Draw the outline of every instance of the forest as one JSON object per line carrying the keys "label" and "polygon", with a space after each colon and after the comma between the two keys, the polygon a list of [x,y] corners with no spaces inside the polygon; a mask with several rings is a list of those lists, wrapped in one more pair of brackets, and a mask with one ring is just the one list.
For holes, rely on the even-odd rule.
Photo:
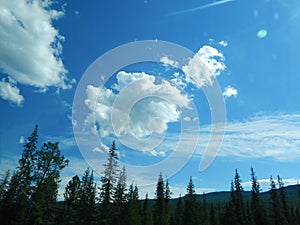
{"label": "forest", "polygon": [[61,170],[68,166],[69,161],[62,155],[59,149],[59,143],[47,142],[38,148],[38,126],[36,126],[24,145],[23,152],[14,171],[8,171],[1,177],[0,188],[0,220],[2,225],[48,225],[52,224],[61,225],[200,225],[292,225],[300,224],[300,186],[295,184],[294,191],[290,195],[293,200],[293,205],[287,196],[287,191],[289,187],[285,187],[283,179],[279,176],[275,178],[270,177],[270,188],[268,192],[262,193],[258,179],[253,168],[251,168],[251,177],[252,189],[247,192],[243,189],[240,176],[237,169],[231,183],[231,190],[227,192],[228,196],[225,200],[216,193],[213,200],[209,200],[207,194],[200,195],[196,193],[192,178],[190,176],[185,195],[175,199],[171,199],[172,193],[168,180],[164,181],[162,174],[158,176],[154,199],[149,199],[147,195],[140,198],[137,184],[126,185],[126,167],[119,168],[117,149],[114,141],[111,145],[100,181],[96,181],[92,170],[86,169],[82,177],[74,175],[65,188],[62,201],[57,201]]}

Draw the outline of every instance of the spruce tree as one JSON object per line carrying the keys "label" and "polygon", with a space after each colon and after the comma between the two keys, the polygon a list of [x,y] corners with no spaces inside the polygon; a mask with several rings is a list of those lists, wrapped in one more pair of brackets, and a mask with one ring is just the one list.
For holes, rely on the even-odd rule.
{"label": "spruce tree", "polygon": [[165,203],[165,214],[167,222],[168,225],[170,223],[171,215],[171,210],[170,201],[172,193],[170,190],[169,183],[167,179],[165,187],[165,197],[164,195]]}
{"label": "spruce tree", "polygon": [[276,184],[271,175],[270,180],[270,213],[272,220],[272,224],[277,225],[286,225],[287,223],[286,218],[285,218],[281,203],[278,195],[278,191],[276,187]]}
{"label": "spruce tree", "polygon": [[165,189],[164,182],[162,176],[162,174],[160,173],[157,184],[155,196],[154,210],[153,215],[154,221],[154,225],[166,225],[167,223],[166,213],[165,210]]}
{"label": "spruce tree", "polygon": [[279,190],[279,199],[281,207],[282,207],[283,215],[285,217],[285,221],[286,221],[288,225],[289,221],[289,212],[287,203],[286,198],[285,190],[284,185],[284,183],[281,177],[278,174],[277,179]]}
{"label": "spruce tree", "polygon": [[24,145],[22,156],[19,161],[19,165],[13,173],[10,179],[5,198],[3,200],[1,208],[1,213],[3,216],[3,220],[1,217],[2,224],[24,224],[28,223],[29,213],[30,215],[31,202],[31,198],[35,187],[33,182],[34,176],[33,172],[35,163],[34,154],[36,154],[38,137],[37,130],[38,126],[36,125],[31,135],[27,139],[26,143]]}
{"label": "spruce tree", "polygon": [[102,185],[100,189],[100,200],[103,207],[105,207],[112,203],[114,199],[114,191],[115,185],[117,181],[117,176],[118,168],[117,159],[118,159],[116,151],[117,151],[115,141],[113,141],[111,146],[109,150],[108,158],[108,162],[104,166],[104,172],[102,177],[101,178]]}
{"label": "spruce tree", "polygon": [[236,218],[239,224],[242,224],[240,225],[246,224],[246,219],[244,203],[242,194],[243,192],[243,188],[241,184],[241,181],[240,176],[236,168],[235,172],[234,183],[233,202],[234,211],[236,215]]}
{"label": "spruce tree", "polygon": [[183,225],[183,204],[181,195],[180,195],[177,202],[175,210],[175,216],[174,216],[176,224],[179,225]]}
{"label": "spruce tree", "polygon": [[267,222],[265,208],[262,201],[260,197],[260,185],[258,181],[253,168],[251,166],[251,181],[252,185],[251,194],[251,201],[250,206],[253,222],[254,225],[263,225],[268,224]]}
{"label": "spruce tree", "polygon": [[148,192],[145,196],[145,198],[143,202],[142,219],[142,224],[145,225],[153,225],[153,217],[151,212],[150,211],[149,203]]}
{"label": "spruce tree", "polygon": [[124,221],[125,205],[126,201],[127,203],[126,188],[126,171],[124,165],[122,169],[119,174],[119,175],[115,189],[113,199],[113,206],[112,204],[113,216],[112,214],[113,219],[112,221],[114,225],[122,224],[122,222]]}
{"label": "spruce tree", "polygon": [[78,224],[79,216],[79,208],[81,189],[81,183],[80,179],[76,174],[68,183],[65,189],[65,191],[63,195],[64,197],[64,204],[63,213],[61,216],[60,221],[62,221],[62,224],[67,225],[74,225]]}
{"label": "spruce tree", "polygon": [[123,166],[122,170],[120,172],[115,190],[113,200],[114,198],[114,203],[117,205],[121,205],[126,202],[126,173],[125,166]]}
{"label": "spruce tree", "polygon": [[127,197],[127,202],[125,205],[125,215],[127,219],[127,223],[124,224],[128,225],[140,225],[144,224],[141,222],[143,221],[142,216],[142,208],[140,200],[139,201],[138,187],[132,183],[129,188],[129,191]]}
{"label": "spruce tree", "polygon": [[185,197],[184,208],[184,215],[183,224],[186,225],[197,225],[200,223],[201,219],[201,215],[200,206],[197,200],[196,196],[195,189],[192,179],[192,177],[190,177],[189,182],[187,188],[187,193]]}
{"label": "spruce tree", "polygon": [[111,224],[112,222],[114,212],[112,203],[114,202],[116,184],[117,180],[118,168],[118,164],[117,159],[118,161],[117,150],[115,142],[116,141],[113,141],[108,153],[108,157],[107,162],[104,166],[104,171],[102,176],[101,177],[101,182],[102,184],[100,188],[100,206],[99,223],[102,224]]}
{"label": "spruce tree", "polygon": [[96,219],[96,184],[94,180],[93,170],[91,172],[89,168],[87,168],[84,173],[82,177],[81,182],[79,193],[78,220],[79,218],[78,224],[80,224],[85,225],[83,224],[89,225],[93,224]]}

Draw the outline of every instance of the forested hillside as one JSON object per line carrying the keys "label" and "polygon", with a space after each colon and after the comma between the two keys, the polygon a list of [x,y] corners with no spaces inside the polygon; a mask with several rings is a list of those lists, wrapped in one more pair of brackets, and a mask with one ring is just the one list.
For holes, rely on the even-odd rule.
{"label": "forested hillside", "polygon": [[171,199],[172,189],[171,184],[163,179],[163,174],[159,175],[156,187],[152,187],[155,191],[155,199],[149,199],[147,195],[140,197],[137,184],[126,185],[126,167],[119,168],[115,142],[111,145],[99,186],[94,178],[93,171],[87,168],[82,177],[75,175],[69,182],[65,189],[63,202],[57,202],[58,187],[60,180],[60,172],[67,166],[69,161],[61,154],[58,143],[47,142],[38,148],[38,129],[37,125],[24,146],[23,153],[19,160],[19,166],[12,172],[8,172],[1,178],[0,189],[0,220],[2,225],[13,225],[17,224],[28,225],[54,224],[61,225],[166,225],[238,225],[292,225],[300,224],[300,190],[299,185],[284,187],[284,181],[280,176],[270,179],[270,188],[268,192],[261,193],[259,182],[252,167],[251,174],[252,187],[251,191],[244,191],[239,174],[237,169],[231,184],[231,191],[205,194],[196,193],[192,178],[188,182],[185,195],[176,199]]}

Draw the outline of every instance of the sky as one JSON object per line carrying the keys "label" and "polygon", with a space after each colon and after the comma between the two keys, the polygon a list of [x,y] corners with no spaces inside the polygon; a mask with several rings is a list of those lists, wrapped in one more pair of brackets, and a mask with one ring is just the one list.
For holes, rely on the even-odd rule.
{"label": "sky", "polygon": [[300,179],[300,89],[298,60],[300,56],[300,3],[296,0],[193,0],[185,2],[165,0],[92,1],[2,0],[0,6],[0,152],[1,177],[6,170],[15,168],[23,150],[23,145],[37,123],[40,145],[46,141],[58,141],[61,152],[70,160],[69,166],[63,171],[59,194],[61,199],[65,185],[75,174],[82,175],[87,166],[95,171],[95,180],[99,181],[107,156],[107,151],[114,140],[117,144],[120,166],[125,165],[127,172],[127,183],[136,183],[139,187],[141,199],[147,194],[154,196],[156,182],[160,171],[169,182],[174,197],[185,194],[189,176],[193,177],[197,193],[230,190],[230,183],[237,168],[239,172],[245,189],[250,190],[250,168],[253,167],[261,183],[262,190],[269,190],[269,177],[281,175],[286,185],[296,184]]}

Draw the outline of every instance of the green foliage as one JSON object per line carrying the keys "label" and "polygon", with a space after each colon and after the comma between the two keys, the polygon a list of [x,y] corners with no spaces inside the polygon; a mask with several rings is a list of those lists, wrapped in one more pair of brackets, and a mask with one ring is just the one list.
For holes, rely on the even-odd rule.
{"label": "green foliage", "polygon": [[192,179],[192,177],[190,177],[189,182],[187,188],[187,194],[185,197],[184,205],[183,222],[184,225],[197,225],[200,223],[201,219],[200,203],[197,201],[195,189]]}
{"label": "green foliage", "polygon": [[38,137],[37,130],[38,126],[35,126],[34,130],[25,144],[22,156],[19,161],[19,165],[16,169],[8,182],[8,174],[2,182],[1,195],[1,201],[0,208],[2,224],[55,224],[55,219],[57,215],[56,207],[58,185],[60,181],[60,171],[68,165],[68,161],[62,156],[58,147],[58,143],[51,143],[53,142],[44,143],[42,147],[38,151],[37,146]]}
{"label": "green foliage", "polygon": [[270,191],[261,193],[260,185],[252,167],[251,170],[251,191],[243,191],[241,177],[236,169],[230,192],[222,192],[197,195],[191,176],[187,186],[185,197],[177,199],[171,199],[172,194],[168,180],[165,185],[161,172],[158,179],[154,200],[149,200],[147,194],[144,200],[139,200],[139,193],[137,185],[131,184],[127,190],[126,181],[126,171],[124,166],[119,172],[118,167],[116,142],[112,143],[101,179],[100,193],[98,193],[93,171],[87,168],[81,179],[76,175],[72,177],[65,189],[63,202],[57,202],[58,187],[60,180],[60,172],[68,165],[68,161],[61,154],[57,143],[48,142],[43,144],[41,148],[37,148],[38,135],[36,126],[24,146],[23,154],[19,160],[19,165],[12,173],[6,172],[0,182],[0,217],[1,225],[54,225],[176,225],[281,225],[300,225],[300,185],[285,187],[281,177],[277,176],[277,183],[270,177]]}
{"label": "green foliage", "polygon": [[251,194],[251,204],[250,202],[251,215],[253,222],[254,225],[266,225],[268,224],[267,220],[266,211],[260,196],[260,186],[256,176],[253,168],[251,166],[251,181],[252,185]]}
{"label": "green foliage", "polygon": [[164,182],[162,176],[162,175],[160,172],[156,188],[155,199],[154,210],[153,215],[154,221],[154,225],[166,225],[167,223],[166,211],[165,204],[165,189]]}

